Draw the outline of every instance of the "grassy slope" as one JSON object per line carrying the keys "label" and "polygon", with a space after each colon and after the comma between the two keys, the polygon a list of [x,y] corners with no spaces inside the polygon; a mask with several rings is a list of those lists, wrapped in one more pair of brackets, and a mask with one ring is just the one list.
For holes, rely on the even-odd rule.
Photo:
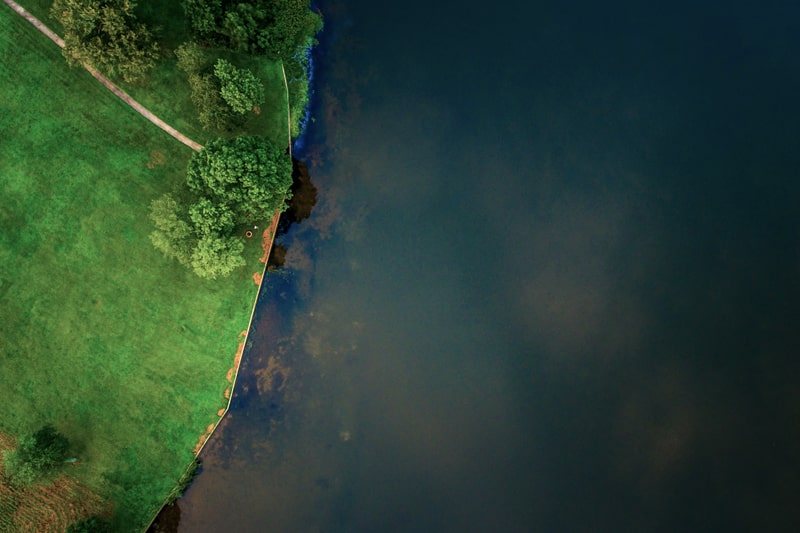
{"label": "grassy slope", "polygon": [[[51,422],[69,438],[82,463],[69,472],[115,501],[118,521],[133,529],[147,522],[191,458],[191,448],[224,402],[225,376],[236,350],[237,334],[246,327],[254,291],[250,275],[259,269],[257,243],[249,241],[251,265],[227,281],[203,282],[183,267],[160,256],[149,243],[148,203],[180,181],[191,151],[142,119],[83,71],[66,67],[58,48],[4,5],[0,5],[0,202],[0,389],[6,393],[0,429],[18,436]],[[147,166],[155,150],[164,154],[166,162],[151,169]]]}

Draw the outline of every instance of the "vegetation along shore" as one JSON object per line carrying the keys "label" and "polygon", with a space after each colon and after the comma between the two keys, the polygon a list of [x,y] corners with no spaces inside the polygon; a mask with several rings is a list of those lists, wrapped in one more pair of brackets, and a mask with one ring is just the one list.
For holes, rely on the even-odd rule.
{"label": "vegetation along shore", "polygon": [[0,375],[7,402],[0,424],[0,531],[143,531],[163,505],[178,498],[196,470],[195,456],[227,408],[256,297],[276,225],[290,195],[292,165],[290,149],[308,100],[308,51],[323,23],[319,14],[309,9],[308,0],[216,2],[212,0],[157,1],[95,0],[5,0],[0,13],[0,127],[7,133],[0,145]]}

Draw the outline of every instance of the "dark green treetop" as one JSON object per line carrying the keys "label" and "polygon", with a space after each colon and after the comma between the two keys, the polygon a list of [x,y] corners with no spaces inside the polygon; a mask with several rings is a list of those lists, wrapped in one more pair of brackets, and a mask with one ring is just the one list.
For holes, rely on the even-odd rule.
{"label": "dark green treetop", "polygon": [[244,0],[229,2],[218,0],[183,0],[183,6],[196,37],[241,52],[266,55],[274,59],[287,59],[293,56],[299,47],[307,45],[309,40],[322,28],[322,20],[320,16],[309,9],[309,0]]}
{"label": "dark green treetop", "polygon": [[259,219],[270,218],[275,210],[286,210],[284,200],[290,197],[292,165],[290,158],[284,149],[259,136],[241,136],[231,139],[216,139],[209,142],[204,149],[194,155],[189,164],[187,175],[187,185],[191,191],[216,203],[227,206],[233,213],[238,224],[252,218]]}

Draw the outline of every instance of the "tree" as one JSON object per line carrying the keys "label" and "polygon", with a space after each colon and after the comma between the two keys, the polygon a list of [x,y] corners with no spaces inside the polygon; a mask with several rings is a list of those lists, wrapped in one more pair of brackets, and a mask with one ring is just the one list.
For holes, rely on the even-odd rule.
{"label": "tree", "polygon": [[234,112],[221,96],[220,91],[220,82],[215,76],[205,71],[209,61],[204,50],[195,42],[189,41],[180,45],[175,52],[177,59],[177,66],[187,74],[191,92],[191,98],[198,113],[198,118],[204,129],[213,129],[224,130],[229,128],[234,122],[233,118]]}
{"label": "tree", "polygon": [[242,255],[244,248],[243,242],[235,237],[209,235],[201,237],[192,254],[191,267],[198,276],[209,279],[215,279],[221,276],[226,276],[236,269],[246,264]]}
{"label": "tree", "polygon": [[55,0],[51,9],[51,16],[60,22],[64,28],[64,37],[65,45],[62,52],[70,65],[88,64],[111,76],[121,76],[127,83],[139,80],[153,67],[158,54],[158,47],[147,27],[137,21],[133,11],[136,5],[133,0]]}
{"label": "tree", "polygon": [[183,0],[182,5],[192,28],[196,34],[202,38],[207,39],[212,37],[218,33],[218,29],[221,25],[221,20],[223,11],[222,6],[222,0]]}
{"label": "tree", "polygon": [[309,0],[287,0],[272,3],[275,10],[272,16],[273,23],[257,34],[258,48],[271,58],[287,60],[295,55],[299,48],[304,47],[322,28],[322,19],[318,14],[308,10]]}
{"label": "tree", "polygon": [[215,203],[211,200],[207,198],[200,198],[197,203],[193,204],[189,209],[189,215],[196,233],[200,236],[229,235],[232,231],[235,225],[234,214],[227,205]]}
{"label": "tree", "polygon": [[69,447],[69,443],[66,437],[57,432],[52,426],[46,425],[36,432],[21,439],[19,446],[4,455],[4,467],[7,474],[11,476],[14,483],[21,485],[30,485],[37,482],[57,466],[62,464]]}
{"label": "tree", "polygon": [[192,156],[187,173],[187,185],[191,191],[218,204],[226,205],[233,213],[237,223],[243,223],[250,219],[269,219],[275,210],[286,210],[285,200],[290,197],[292,162],[286,151],[259,136],[242,136],[231,139],[216,139],[206,144],[205,148]]}
{"label": "tree", "polygon": [[204,129],[227,130],[233,123],[233,111],[221,97],[218,82],[212,74],[193,74],[188,77],[191,90],[191,98],[198,112],[198,118]]}
{"label": "tree", "polygon": [[189,223],[185,219],[187,210],[169,194],[165,194],[151,203],[150,217],[156,228],[150,235],[153,245],[166,256],[177,260],[183,264],[188,264],[191,259],[191,255],[196,239],[195,234]]}
{"label": "tree", "polygon": [[198,74],[204,70],[208,63],[206,55],[202,48],[195,41],[188,41],[183,43],[174,51],[177,58],[177,67],[188,74]]}
{"label": "tree", "polygon": [[220,94],[227,104],[237,113],[245,113],[254,109],[264,102],[265,96],[264,84],[254,76],[250,70],[237,68],[229,62],[220,58],[215,65],[214,72],[220,83]]}

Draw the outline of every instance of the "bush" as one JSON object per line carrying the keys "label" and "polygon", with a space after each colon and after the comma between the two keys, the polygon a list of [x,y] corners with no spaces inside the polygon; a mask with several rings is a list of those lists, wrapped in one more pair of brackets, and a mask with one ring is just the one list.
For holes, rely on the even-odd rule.
{"label": "bush", "polygon": [[10,476],[14,484],[21,485],[30,485],[36,483],[62,463],[69,448],[69,441],[51,426],[47,425],[36,432],[23,438],[16,449],[6,452],[4,456],[4,466],[6,474]]}

